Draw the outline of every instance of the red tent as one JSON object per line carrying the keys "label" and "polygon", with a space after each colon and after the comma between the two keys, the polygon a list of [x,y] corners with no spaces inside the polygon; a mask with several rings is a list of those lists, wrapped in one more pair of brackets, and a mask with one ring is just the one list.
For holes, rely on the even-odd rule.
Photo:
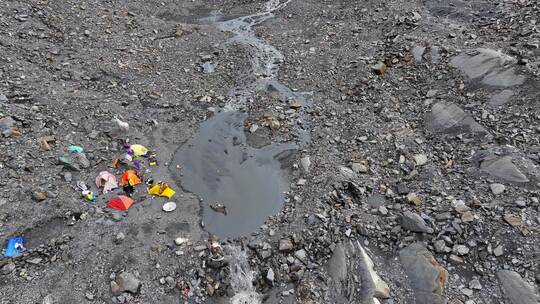
{"label": "red tent", "polygon": [[114,209],[124,211],[128,210],[133,203],[132,199],[126,196],[121,195],[113,198],[108,202],[108,207]]}

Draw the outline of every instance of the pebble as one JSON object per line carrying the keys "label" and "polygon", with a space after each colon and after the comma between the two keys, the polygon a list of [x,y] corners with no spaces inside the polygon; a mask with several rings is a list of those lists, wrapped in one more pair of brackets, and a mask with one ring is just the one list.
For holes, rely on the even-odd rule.
{"label": "pebble", "polygon": [[356,173],[351,169],[347,167],[343,166],[339,166],[339,171],[344,179],[349,180],[355,180],[357,177]]}
{"label": "pebble", "polygon": [[401,223],[402,227],[406,229],[414,232],[429,233],[429,234],[433,233],[433,229],[427,226],[424,220],[420,215],[413,213],[409,211],[407,211],[403,213],[403,214]]}
{"label": "pebble", "polygon": [[40,191],[36,191],[33,193],[33,197],[35,201],[39,202],[43,201],[47,199],[47,196],[45,192]]}
{"label": "pebble", "polygon": [[504,253],[502,245],[497,246],[493,251],[493,254],[497,257],[501,256]]}
{"label": "pebble", "polygon": [[408,202],[413,204],[417,206],[421,205],[422,203],[421,199],[420,198],[416,193],[412,192],[408,194],[407,195],[407,200]]}
{"label": "pebble", "polygon": [[180,246],[188,241],[188,239],[186,238],[181,237],[177,237],[174,241],[177,246]]}
{"label": "pebble", "polygon": [[471,297],[473,294],[473,290],[472,290],[468,288],[464,288],[460,290],[462,291],[461,292],[468,297]]}
{"label": "pebble", "polygon": [[368,167],[360,163],[353,163],[351,166],[352,170],[356,173],[367,173],[368,171]]}
{"label": "pebble", "polygon": [[382,63],[384,62],[380,62],[372,66],[372,69],[375,74],[379,75],[383,75],[385,72],[387,68],[386,64]]}
{"label": "pebble", "polygon": [[118,295],[124,292],[129,292],[135,294],[139,292],[141,286],[141,282],[132,274],[128,272],[123,272],[116,276],[115,280],[111,282],[111,290],[113,294]]}
{"label": "pebble", "polygon": [[506,188],[505,187],[503,184],[495,183],[490,185],[491,192],[495,195],[498,195],[504,192]]}
{"label": "pebble", "polygon": [[293,249],[293,245],[291,241],[292,240],[286,239],[281,239],[279,243],[279,251],[289,251]]}
{"label": "pebble", "polygon": [[11,273],[15,270],[16,267],[15,264],[10,262],[2,267],[1,272],[3,275],[7,275]]}
{"label": "pebble", "polygon": [[454,248],[456,252],[460,255],[467,255],[470,251],[470,250],[467,246],[463,245],[456,245]]}
{"label": "pebble", "polygon": [[275,278],[275,274],[272,268],[269,268],[267,272],[266,279],[267,279],[269,283],[273,285],[274,283]]}
{"label": "pebble", "polygon": [[304,249],[300,249],[294,253],[294,256],[303,263],[307,265],[308,261],[307,254],[305,250]]}
{"label": "pebble", "polygon": [[90,300],[91,302],[94,298],[94,295],[92,293],[88,292],[86,292],[85,295],[86,299]]}
{"label": "pebble", "polygon": [[311,161],[309,156],[304,156],[306,157],[301,158],[300,163],[302,168],[305,173],[309,172],[311,165]]}
{"label": "pebble", "polygon": [[415,162],[417,166],[422,166],[426,164],[428,160],[427,156],[423,154],[417,154],[413,156]]}
{"label": "pebble", "polygon": [[120,232],[116,235],[115,240],[115,241],[118,245],[119,244],[123,242],[125,238],[125,234],[121,232]]}
{"label": "pebble", "polygon": [[433,245],[436,252],[439,253],[443,253],[448,251],[448,246],[447,248],[446,244],[444,240],[436,240]]}
{"label": "pebble", "polygon": [[480,282],[477,278],[473,279],[469,282],[469,288],[472,289],[481,290],[482,288],[482,286]]}

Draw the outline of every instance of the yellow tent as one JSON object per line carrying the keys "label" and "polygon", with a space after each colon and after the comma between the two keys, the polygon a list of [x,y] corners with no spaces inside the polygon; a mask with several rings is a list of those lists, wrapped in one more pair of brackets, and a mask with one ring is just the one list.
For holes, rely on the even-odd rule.
{"label": "yellow tent", "polygon": [[154,185],[148,189],[148,193],[153,195],[165,197],[170,198],[174,196],[175,192],[168,184],[164,183],[159,183]]}

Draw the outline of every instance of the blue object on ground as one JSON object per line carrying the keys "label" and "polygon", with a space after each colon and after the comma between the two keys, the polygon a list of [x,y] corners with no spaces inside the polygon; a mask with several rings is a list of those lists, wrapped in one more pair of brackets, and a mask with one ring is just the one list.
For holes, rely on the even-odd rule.
{"label": "blue object on ground", "polygon": [[8,244],[6,250],[4,254],[5,257],[15,257],[17,256],[26,250],[24,247],[23,242],[24,244],[24,240],[22,237],[18,236],[12,238],[8,240]]}

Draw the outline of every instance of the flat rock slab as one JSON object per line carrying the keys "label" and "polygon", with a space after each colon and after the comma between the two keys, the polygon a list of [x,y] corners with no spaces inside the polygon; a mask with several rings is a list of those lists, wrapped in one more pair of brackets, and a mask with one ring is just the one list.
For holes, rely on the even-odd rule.
{"label": "flat rock slab", "polygon": [[516,74],[515,69],[516,59],[498,51],[485,48],[478,48],[478,49],[462,53],[452,59],[451,64],[472,79],[478,79],[483,85],[499,87],[510,87],[523,84],[525,80],[525,76]]}
{"label": "flat rock slab", "polygon": [[405,248],[400,251],[400,261],[408,277],[411,286],[415,295],[417,304],[443,304],[447,303],[447,299],[443,295],[444,287],[447,281],[448,273],[435,259],[431,253],[420,243],[414,243]]}
{"label": "flat rock slab", "polygon": [[447,133],[451,134],[464,133],[471,133],[481,135],[486,135],[488,134],[487,130],[473,119],[468,113],[464,112],[461,108],[454,104],[449,102],[438,102],[432,106],[431,110],[426,117],[426,122],[428,130],[435,133]]}
{"label": "flat rock slab", "polygon": [[536,304],[540,303],[540,297],[535,293],[534,288],[530,285],[516,272],[508,270],[501,270],[496,273],[498,278],[501,283],[501,287],[507,299],[509,304]]}
{"label": "flat rock slab", "polygon": [[523,174],[512,162],[512,158],[509,156],[502,156],[500,157],[490,157],[483,160],[480,164],[480,170],[488,174],[493,177],[499,178],[510,182],[523,183],[530,182],[526,175]]}

